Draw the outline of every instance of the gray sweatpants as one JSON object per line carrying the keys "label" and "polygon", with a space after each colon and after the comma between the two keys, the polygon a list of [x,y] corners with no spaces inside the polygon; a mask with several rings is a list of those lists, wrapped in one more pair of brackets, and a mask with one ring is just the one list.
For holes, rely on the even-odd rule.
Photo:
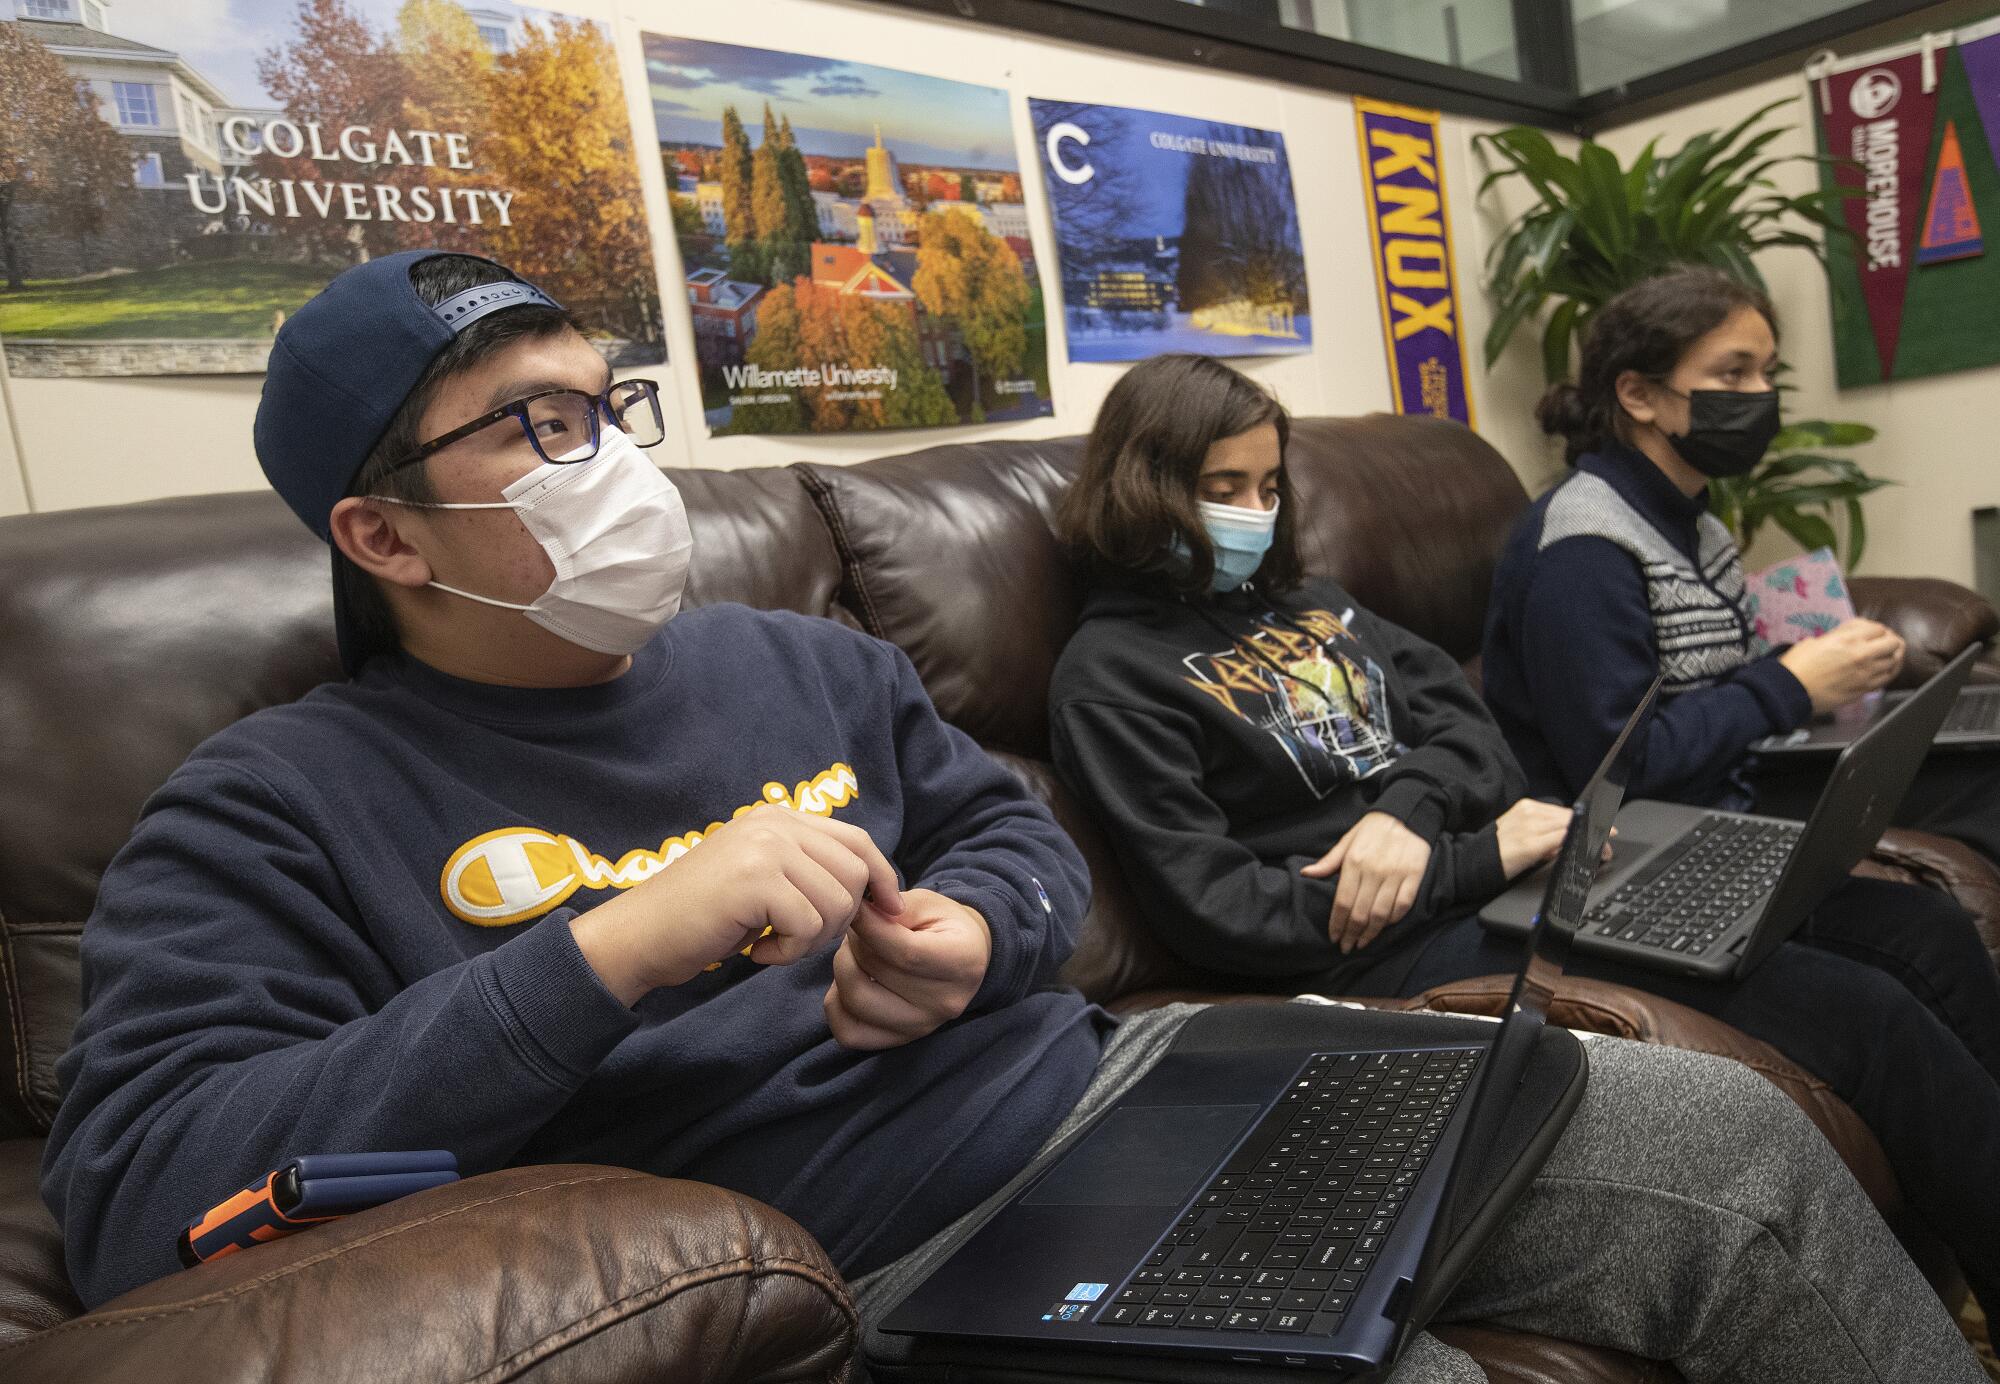
{"label": "gray sweatpants", "polygon": [[[1769,1384],[1831,1384],[1847,1380],[1982,1384],[1985,1377],[1949,1316],[1829,1145],[1800,1110],[1766,1081],[1734,1061],[1676,1049],[1599,1037],[1588,1042],[1589,1078],[1584,1097],[1548,1162],[1440,1314],[1440,1320],[1485,1322],[1670,1361],[1691,1381],[1740,1380]],[[1117,1098],[1156,1062],[1197,1006],[1177,1005],[1135,1015],[1115,1032],[1085,1097],[1048,1142],[1051,1146]],[[957,1231],[1013,1192],[1011,1187],[907,1255],[852,1284],[863,1320],[873,1320],[934,1266]],[[1390,1384],[1477,1384],[1486,1377],[1470,1357],[1421,1334],[1393,1372]]]}

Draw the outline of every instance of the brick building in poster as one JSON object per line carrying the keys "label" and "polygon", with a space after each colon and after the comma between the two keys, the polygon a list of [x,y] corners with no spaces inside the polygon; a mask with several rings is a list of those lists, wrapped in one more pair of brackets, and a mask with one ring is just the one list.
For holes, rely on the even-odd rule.
{"label": "brick building in poster", "polygon": [[721,269],[703,268],[688,272],[686,283],[695,334],[698,360],[703,365],[723,366],[741,364],[756,329],[757,309],[765,291],[762,285],[729,279]]}

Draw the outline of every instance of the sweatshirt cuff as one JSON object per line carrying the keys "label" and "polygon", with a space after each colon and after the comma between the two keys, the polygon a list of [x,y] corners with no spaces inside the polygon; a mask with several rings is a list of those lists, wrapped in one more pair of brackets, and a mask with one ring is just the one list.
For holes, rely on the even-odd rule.
{"label": "sweatshirt cuff", "polygon": [[1772,723],[1773,734],[1788,732],[1805,724],[1813,716],[1810,695],[1800,681],[1782,662],[1777,653],[1744,665],[1734,680],[1749,690]]}
{"label": "sweatshirt cuff", "polygon": [[925,881],[912,887],[924,887],[977,911],[986,922],[990,940],[990,953],[984,978],[966,1009],[984,1011],[1004,1006],[1019,997],[1019,969],[1024,948],[1018,917],[1020,902],[1004,889],[948,879],[939,881]]}
{"label": "sweatshirt cuff", "polygon": [[1436,786],[1421,778],[1409,777],[1390,783],[1370,806],[1369,810],[1384,813],[1393,817],[1428,844],[1434,843],[1443,825],[1444,817],[1443,793]]}
{"label": "sweatshirt cuff", "polygon": [[1490,823],[1480,830],[1460,838],[1457,862],[1457,890],[1454,903],[1460,905],[1483,905],[1499,895],[1508,885],[1497,840],[1497,823]]}
{"label": "sweatshirt cuff", "polygon": [[526,1061],[555,1086],[573,1088],[590,1075],[617,1044],[639,1026],[636,1014],[609,991],[577,946],[570,924],[576,911],[560,908],[483,958],[488,963],[483,976],[487,998]]}

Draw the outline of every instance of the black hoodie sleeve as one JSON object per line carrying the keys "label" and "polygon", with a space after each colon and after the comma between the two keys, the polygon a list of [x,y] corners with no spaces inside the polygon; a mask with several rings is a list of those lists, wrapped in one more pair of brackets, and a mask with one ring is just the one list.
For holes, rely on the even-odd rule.
{"label": "black hoodie sleeve", "polygon": [[[1362,952],[1343,958],[1328,936],[1337,879],[1306,878],[1300,871],[1314,855],[1266,863],[1229,835],[1229,818],[1203,788],[1197,726],[1188,716],[1169,710],[1146,710],[1104,701],[1068,701],[1056,707],[1051,721],[1055,759],[1060,771],[1108,834],[1148,923],[1160,939],[1183,960],[1208,970],[1251,977],[1324,976],[1338,967],[1358,969],[1429,920],[1496,894],[1503,883],[1494,828],[1437,837],[1422,889],[1410,913]],[[1352,822],[1329,822],[1328,849]]]}
{"label": "black hoodie sleeve", "polygon": [[1492,822],[1525,792],[1525,779],[1495,720],[1449,653],[1392,623],[1358,608],[1350,624],[1368,648],[1389,656],[1407,716],[1398,718],[1392,729],[1410,749],[1382,770],[1373,809],[1393,815],[1425,840],[1435,840],[1442,830],[1470,831]]}

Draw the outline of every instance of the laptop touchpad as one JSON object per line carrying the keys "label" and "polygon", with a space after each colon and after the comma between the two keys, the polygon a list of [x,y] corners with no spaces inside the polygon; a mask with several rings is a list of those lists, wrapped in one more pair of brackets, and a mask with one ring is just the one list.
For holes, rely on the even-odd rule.
{"label": "laptop touchpad", "polygon": [[1113,1112],[1022,1199],[1021,1205],[1161,1207],[1179,1206],[1195,1190],[1197,1182],[1233,1144],[1264,1108],[1254,1105],[1126,1107]]}

